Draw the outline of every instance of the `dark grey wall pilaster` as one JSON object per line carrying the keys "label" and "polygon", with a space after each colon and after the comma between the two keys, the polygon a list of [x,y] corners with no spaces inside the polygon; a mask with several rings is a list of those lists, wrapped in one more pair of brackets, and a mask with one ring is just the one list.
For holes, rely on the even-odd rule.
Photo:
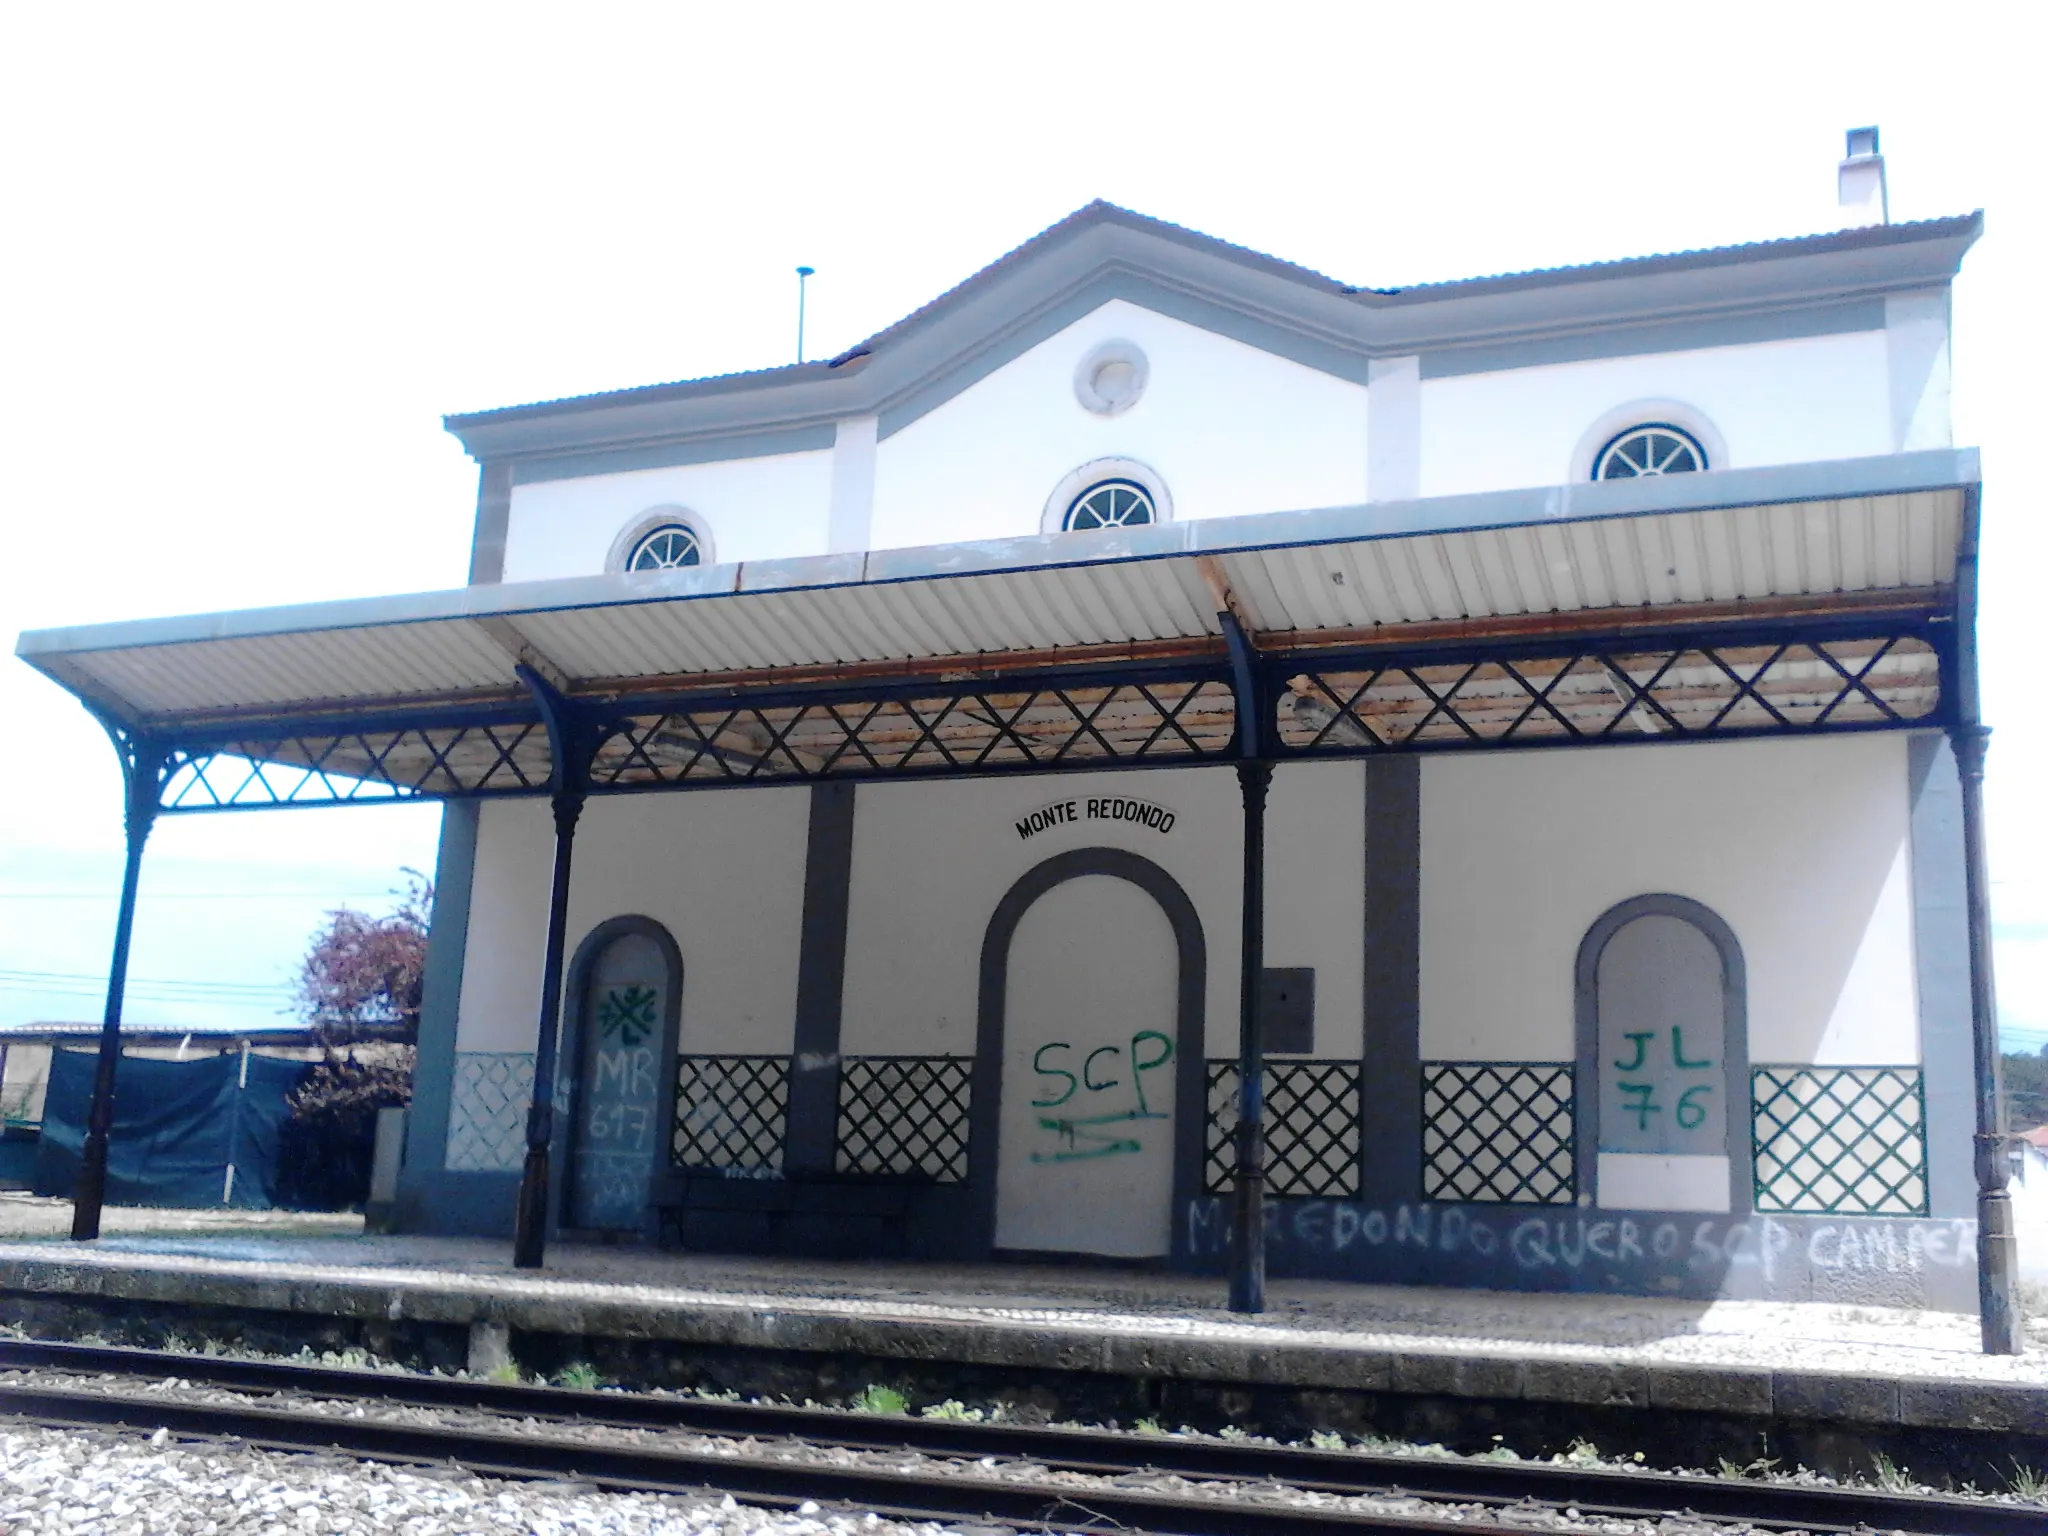
{"label": "dark grey wall pilaster", "polygon": [[494,584],[502,581],[509,520],[509,508],[513,483],[512,464],[503,462],[481,464],[476,519],[474,529],[469,584]]}
{"label": "dark grey wall pilaster", "polygon": [[1419,1031],[1421,842],[1420,837],[1421,759],[1411,756],[1373,758],[1365,764],[1363,1129],[1361,1137],[1361,1198],[1366,1204],[1412,1202],[1421,1198],[1421,1099]]}
{"label": "dark grey wall pilaster", "polygon": [[1951,743],[1945,735],[1932,732],[1912,737],[1908,744],[1908,780],[1915,952],[1926,1119],[1930,1215],[1975,1216],[1977,1188],[1972,1163],[1975,1114],[1969,932],[1963,844],[1961,787]]}
{"label": "dark grey wall pilaster", "polygon": [[480,806],[472,801],[444,802],[435,877],[435,896],[425,966],[413,1094],[401,1174],[401,1201],[405,1184],[440,1173],[445,1163],[459,1011],[479,820]]}
{"label": "dark grey wall pilaster", "polygon": [[856,790],[850,783],[822,783],[812,786],[800,946],[798,984],[784,1160],[787,1171],[831,1171],[834,1162],[839,1074],[839,1052]]}

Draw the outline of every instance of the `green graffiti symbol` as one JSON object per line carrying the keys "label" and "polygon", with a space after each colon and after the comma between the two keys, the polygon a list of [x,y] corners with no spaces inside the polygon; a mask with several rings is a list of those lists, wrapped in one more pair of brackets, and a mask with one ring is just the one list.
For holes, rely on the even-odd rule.
{"label": "green graffiti symbol", "polygon": [[1675,1065],[1681,1069],[1694,1070],[1710,1068],[1714,1064],[1711,1057],[1694,1060],[1686,1058],[1682,1034],[1683,1026],[1676,1025],[1672,1027],[1672,1046]]}
{"label": "green graffiti symbol", "polygon": [[1064,1078],[1067,1084],[1065,1091],[1055,1098],[1044,1099],[1036,1098],[1031,1100],[1033,1107],[1046,1108],[1058,1106],[1073,1096],[1079,1086],[1079,1080],[1070,1072],[1062,1068],[1045,1066],[1044,1061],[1047,1053],[1054,1051],[1066,1051],[1072,1048],[1068,1043],[1055,1041],[1040,1046],[1032,1057],[1033,1071],[1042,1077]]}
{"label": "green graffiti symbol", "polygon": [[[1149,1118],[1153,1115],[1145,1098],[1143,1074],[1166,1063],[1174,1055],[1174,1045],[1171,1038],[1155,1030],[1143,1029],[1133,1034],[1130,1044],[1130,1052],[1133,1065],[1133,1083],[1140,1113]],[[1156,1042],[1160,1048],[1158,1054],[1148,1061],[1139,1055],[1139,1044],[1144,1041]]]}
{"label": "green graffiti symbol", "polygon": [[1097,1128],[1139,1121],[1170,1118],[1162,1112],[1128,1111],[1074,1119],[1039,1117],[1040,1128],[1056,1133],[1066,1145],[1064,1149],[1048,1153],[1032,1152],[1029,1159],[1034,1163],[1058,1163],[1143,1152],[1142,1144],[1134,1138],[1107,1133]]}
{"label": "green graffiti symbol", "polygon": [[597,1020],[601,1035],[609,1039],[615,1035],[626,1048],[636,1047],[655,1032],[658,995],[654,988],[642,984],[608,990],[603,995],[597,1011]]}

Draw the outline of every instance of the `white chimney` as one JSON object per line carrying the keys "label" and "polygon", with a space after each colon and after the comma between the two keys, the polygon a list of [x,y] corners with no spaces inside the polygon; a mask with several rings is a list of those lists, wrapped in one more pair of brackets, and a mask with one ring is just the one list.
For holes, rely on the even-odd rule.
{"label": "white chimney", "polygon": [[1847,130],[1847,154],[1840,164],[1838,174],[1838,192],[1841,227],[1850,228],[1890,223],[1884,159],[1879,151],[1879,130],[1875,125]]}

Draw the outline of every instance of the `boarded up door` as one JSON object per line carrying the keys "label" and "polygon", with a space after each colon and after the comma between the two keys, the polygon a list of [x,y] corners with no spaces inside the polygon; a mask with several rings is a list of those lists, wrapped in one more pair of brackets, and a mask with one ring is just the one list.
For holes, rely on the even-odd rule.
{"label": "boarded up door", "polygon": [[671,980],[662,949],[646,934],[628,933],[609,941],[590,966],[580,1008],[575,1112],[572,1133],[567,1224],[582,1228],[632,1230],[643,1226],[647,1218],[650,1180],[659,1146],[662,1122],[659,1080]]}
{"label": "boarded up door", "polygon": [[1178,962],[1175,937],[1165,912],[1145,890],[1121,878],[1087,874],[1049,889],[1025,912],[1012,937],[1006,975],[996,1246],[1003,1249],[1142,1257],[1166,1254],[1170,1241]]}

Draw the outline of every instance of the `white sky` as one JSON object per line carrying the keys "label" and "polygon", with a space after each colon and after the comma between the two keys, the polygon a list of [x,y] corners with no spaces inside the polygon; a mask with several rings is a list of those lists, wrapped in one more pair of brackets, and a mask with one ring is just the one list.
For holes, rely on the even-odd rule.
{"label": "white sky", "polygon": [[[1957,440],[1986,450],[1985,655],[2001,998],[2010,1043],[2048,1041],[2048,819],[2034,790],[2048,764],[2048,715],[2027,716],[2028,587],[2045,549],[2025,457],[2040,434],[2042,196],[2036,36],[2020,6],[1753,5],[1145,6],[1019,6],[13,5],[0,18],[0,638],[29,627],[460,585],[474,506],[474,468],[439,426],[440,414],[780,363],[793,355],[794,265],[811,263],[810,351],[829,354],[891,321],[1097,195],[1362,284],[1391,285],[1804,233],[1830,226],[1844,128],[1881,124],[1895,219],[1988,210],[1989,229],[1957,284]],[[436,812],[403,808],[165,819],[150,844],[128,1016],[139,1023],[268,1014],[322,908],[343,897],[378,906],[404,863],[431,869]],[[120,861],[118,776],[101,732],[67,695],[12,659],[0,660],[0,1019],[97,1017]]]}

